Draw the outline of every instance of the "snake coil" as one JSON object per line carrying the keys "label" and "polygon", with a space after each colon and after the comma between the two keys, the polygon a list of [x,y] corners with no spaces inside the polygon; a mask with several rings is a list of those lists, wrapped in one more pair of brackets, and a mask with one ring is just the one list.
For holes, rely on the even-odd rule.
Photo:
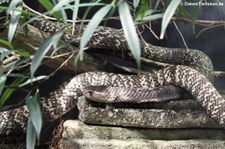
{"label": "snake coil", "polygon": [[[131,75],[125,75],[101,72],[89,72],[78,75],[73,78],[68,82],[63,84],[60,89],[50,93],[50,97],[48,99],[42,98],[41,106],[44,124],[45,125],[58,118],[76,106],[78,97],[82,95],[82,89],[88,86],[106,86],[130,88],[144,87],[145,88],[153,88],[160,87],[164,85],[177,85],[187,90],[202,106],[213,119],[224,127],[225,127],[225,101],[212,84],[206,77],[210,79],[212,78],[213,66],[211,60],[202,52],[197,50],[177,49],[179,48],[173,49],[154,46],[150,44],[145,44],[141,40],[142,56],[146,58],[169,63],[176,64],[176,65],[168,67],[151,74],[139,76]],[[128,46],[123,33],[115,29],[107,27],[100,26],[95,31],[87,46],[109,49],[128,51]],[[28,114],[28,109],[24,106],[12,110],[1,112],[0,117],[1,120],[0,125],[0,134],[3,135],[21,133],[25,132]],[[80,35],[77,31],[73,34],[67,31],[73,30],[71,26],[66,26],[61,23],[57,23],[46,20],[38,20],[33,24],[38,28],[46,32],[52,33],[67,29],[67,30],[63,37],[63,40],[68,41],[72,41],[74,45],[79,45]],[[76,24],[76,31],[80,27]]]}

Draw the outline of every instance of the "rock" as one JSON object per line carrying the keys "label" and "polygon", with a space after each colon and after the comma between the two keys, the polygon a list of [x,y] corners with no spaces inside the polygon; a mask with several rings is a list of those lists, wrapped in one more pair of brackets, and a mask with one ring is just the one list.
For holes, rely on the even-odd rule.
{"label": "rock", "polygon": [[87,125],[83,123],[78,120],[69,120],[64,123],[64,128],[61,140],[59,144],[59,148],[65,149],[69,148],[86,149],[90,149],[94,148],[103,149],[118,148],[123,149],[127,148],[132,149],[132,148],[139,149],[137,148],[154,149],[189,149],[193,148],[200,149],[223,149],[225,145],[225,141],[220,139],[225,139],[225,135],[223,131],[216,129],[157,129],[135,128],[112,127],[108,126],[99,126]]}
{"label": "rock", "polygon": [[214,122],[198,104],[196,101],[192,100],[187,101],[187,100],[162,103],[157,103],[155,106],[151,105],[148,107],[145,106],[143,110],[143,106],[139,107],[134,105],[128,106],[124,105],[124,107],[120,105],[106,105],[99,103],[92,102],[83,97],[78,100],[79,117],[80,120],[88,124],[104,125],[119,126],[133,127],[152,128],[222,128]]}
{"label": "rock", "polygon": [[80,149],[224,149],[225,143],[224,141],[214,141],[202,140],[204,141],[199,140],[179,141],[161,141],[157,140],[153,141],[151,140],[142,140],[138,141],[132,140],[127,141],[127,140],[100,140],[80,140],[76,142],[72,140],[73,141],[67,141],[61,142],[61,144],[60,148],[63,149],[69,149],[73,148]]}
{"label": "rock", "polygon": [[89,100],[82,96],[78,101],[79,117],[81,121],[77,120],[73,121],[66,121],[64,124],[64,128],[62,138],[60,142],[60,148],[76,148],[83,149],[96,148],[100,149],[111,148],[130,149],[134,148],[137,149],[141,148],[148,149],[189,149],[193,148],[200,149],[224,149],[225,145],[225,136],[224,129],[213,121],[195,100],[186,100],[174,101],[159,103],[152,103],[136,104],[132,103],[112,104],[97,103]]}

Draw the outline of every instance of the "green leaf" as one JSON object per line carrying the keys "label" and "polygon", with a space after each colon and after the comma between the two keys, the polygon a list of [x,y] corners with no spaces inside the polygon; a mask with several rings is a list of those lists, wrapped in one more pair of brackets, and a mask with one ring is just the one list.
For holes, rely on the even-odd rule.
{"label": "green leaf", "polygon": [[141,18],[143,18],[145,14],[147,11],[146,11],[148,6],[148,2],[145,0],[141,0],[141,7],[139,11],[138,10],[138,14],[140,14]]}
{"label": "green leaf", "polygon": [[153,21],[158,19],[163,18],[164,13],[157,13],[159,14],[155,14],[144,16],[142,19],[140,15],[137,17],[135,21],[139,22],[140,21]]}
{"label": "green leaf", "polygon": [[178,6],[179,14],[181,14],[183,18],[187,18],[188,16],[187,12],[186,11],[183,6],[180,5]]}
{"label": "green leaf", "polygon": [[16,7],[22,0],[12,0],[9,5],[8,9],[7,10],[7,14],[11,14],[14,10]]}
{"label": "green leaf", "polygon": [[155,14],[148,16],[144,17],[143,20],[146,21],[153,21],[158,19],[163,18],[164,13],[158,13],[160,14]]}
{"label": "green leaf", "polygon": [[9,42],[2,39],[0,39],[0,44],[2,44],[6,46],[10,49],[13,50],[14,49],[12,44]]}
{"label": "green leaf", "polygon": [[[93,2],[85,3],[79,3],[78,8],[79,6],[79,8],[82,7],[89,7],[87,9],[97,6],[104,6],[107,4],[103,3],[99,3],[98,1],[94,1],[96,2],[91,3]],[[75,4],[71,5],[66,5],[61,9],[67,10],[65,9],[69,9],[73,11],[74,9]],[[78,3],[77,1],[74,2]],[[82,19],[83,21],[83,16]],[[85,16],[84,18],[86,18]]]}
{"label": "green leaf", "polygon": [[28,51],[24,50],[15,50],[14,52],[24,57],[29,57],[30,55]]}
{"label": "green leaf", "polygon": [[36,78],[29,79],[25,82],[19,85],[19,87],[22,87],[35,82],[48,78],[48,76],[42,75],[43,76],[34,77]]}
{"label": "green leaf", "polygon": [[38,93],[37,92],[34,96],[30,96],[26,97],[26,104],[29,111],[29,117],[31,120],[33,126],[37,135],[38,140],[39,140],[40,132],[41,134],[42,122],[42,116],[40,107],[39,102],[40,97]]}
{"label": "green leaf", "polygon": [[192,14],[190,14],[192,21],[192,30],[193,34],[196,34],[196,23],[195,23],[198,17],[201,7],[202,6],[195,6],[197,7],[193,7],[190,12]]}
{"label": "green leaf", "polygon": [[36,140],[37,134],[34,127],[30,116],[29,118],[28,116],[27,127],[26,142],[26,148],[29,149],[34,149],[35,147]]}
{"label": "green leaf", "polygon": [[83,59],[83,51],[86,45],[90,39],[95,30],[102,20],[107,14],[112,7],[111,5],[107,5],[103,7],[97,12],[95,14],[90,21],[87,26],[83,33],[82,37],[81,38],[80,45],[80,49],[75,61],[76,64],[79,58],[80,58],[81,62]]}
{"label": "green leaf", "polygon": [[3,59],[7,56],[12,53],[12,52],[5,48],[1,47],[0,48],[0,64],[1,64]]}
{"label": "green leaf", "polygon": [[18,23],[19,23],[19,19],[21,14],[22,8],[23,7],[17,7],[17,10],[13,11],[10,11],[11,16],[10,21],[8,33],[8,41],[11,42],[12,42],[12,40],[16,31]]}
{"label": "green leaf", "polygon": [[67,25],[67,19],[68,21],[67,15],[65,9],[62,8],[60,12],[61,16],[61,18],[64,24]]}
{"label": "green leaf", "polygon": [[7,77],[8,76],[4,75],[0,77],[0,95],[1,95],[4,88]]}
{"label": "green leaf", "polygon": [[73,20],[72,25],[73,26],[72,31],[72,36],[74,34],[75,28],[75,23],[78,13],[80,0],[76,0],[74,6],[72,20]]}
{"label": "green leaf", "polygon": [[70,3],[72,1],[70,0],[62,0],[60,1],[55,5],[51,11],[51,13],[53,13],[57,11],[61,11],[59,10],[63,9],[63,6]]}
{"label": "green leaf", "polygon": [[159,4],[161,0],[157,0],[154,7],[155,11],[159,6]]}
{"label": "green leaf", "polygon": [[35,54],[31,62],[30,68],[31,72],[31,76],[33,77],[35,72],[39,66],[44,57],[53,45],[55,48],[60,38],[63,34],[63,32],[56,32],[56,33],[47,38],[44,42],[39,48]]}
{"label": "green leaf", "polygon": [[161,30],[160,39],[163,39],[164,37],[165,31],[172,17],[175,12],[181,1],[182,0],[172,0],[168,6],[165,12],[163,17]]}
{"label": "green leaf", "polygon": [[145,10],[144,15],[142,13],[138,13],[138,15],[137,15],[135,20],[141,20],[145,17],[151,15],[155,12],[157,11],[155,10],[149,9],[151,10]]}
{"label": "green leaf", "polygon": [[7,49],[3,47],[0,47],[0,51],[1,55],[3,52],[7,52],[11,53],[12,52]]}
{"label": "green leaf", "polygon": [[8,33],[8,41],[11,42],[12,42],[12,40],[16,31],[16,30],[19,20],[22,10],[22,7],[18,6],[18,7],[15,6],[19,5],[17,4],[21,2],[21,0],[12,0],[9,5],[9,7],[7,11],[8,16],[9,14],[11,15],[10,20],[9,28]]}
{"label": "green leaf", "polygon": [[130,12],[128,4],[124,2],[122,2],[119,6],[119,13],[122,26],[124,31],[125,37],[128,43],[128,45],[135,59],[139,70],[140,70],[140,61],[141,51],[139,39],[137,34],[135,26],[132,18]]}
{"label": "green leaf", "polygon": [[[91,3],[92,2],[88,3],[81,3],[80,2],[79,7],[88,7],[89,8],[90,7],[99,6],[103,6],[107,5],[104,3],[99,3],[97,2]],[[69,9],[74,10],[74,6],[72,5],[68,5],[70,6],[65,6],[62,8],[66,9]]]}
{"label": "green leaf", "polygon": [[[39,0],[40,4],[49,11],[51,11],[52,10],[54,6],[50,0]],[[52,11],[52,15],[56,18],[58,19],[56,20],[60,20],[61,16],[60,18],[60,13],[56,12],[53,13]]]}
{"label": "green leaf", "polygon": [[53,34],[52,38],[53,48],[56,49],[58,45],[58,42],[61,38],[63,34],[63,32],[61,31],[59,32],[55,32],[57,33]]}
{"label": "green leaf", "polygon": [[133,5],[135,9],[136,9],[140,2],[140,0],[133,0]]}
{"label": "green leaf", "polygon": [[22,83],[25,79],[24,77],[20,77],[18,78],[14,81],[13,82],[11,85],[12,87],[6,89],[2,95],[0,101],[0,105],[1,107],[10,96],[11,94],[17,90],[16,86],[17,88],[21,82]]}

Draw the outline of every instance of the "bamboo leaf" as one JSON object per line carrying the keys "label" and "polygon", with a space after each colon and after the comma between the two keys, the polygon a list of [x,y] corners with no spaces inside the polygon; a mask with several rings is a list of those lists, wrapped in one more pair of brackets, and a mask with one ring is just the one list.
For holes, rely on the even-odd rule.
{"label": "bamboo leaf", "polygon": [[[49,11],[51,11],[52,10],[54,6],[50,0],[39,0],[40,4]],[[60,18],[61,18],[59,13],[57,12],[52,12],[52,15],[56,18],[58,19],[56,20],[60,20]]]}
{"label": "bamboo leaf", "polygon": [[16,7],[18,4],[19,2],[20,4],[21,0],[12,0],[9,5],[7,12],[8,16],[9,14],[11,15],[10,20],[9,28],[8,33],[8,40],[11,44],[13,38],[16,31],[16,30],[19,20],[22,10],[22,7],[18,6],[20,7]]}
{"label": "bamboo leaf", "polygon": [[9,12],[11,15],[9,27],[8,34],[8,41],[11,42],[12,42],[12,40],[16,31],[18,23],[19,23],[19,19],[21,14],[22,8],[23,7],[17,7],[17,10],[11,11]]}
{"label": "bamboo leaf", "polygon": [[3,59],[7,56],[12,53],[12,52],[5,48],[1,47],[0,48],[0,65],[2,63]]}
{"label": "bamboo leaf", "polygon": [[145,17],[151,15],[157,11],[155,10],[149,9],[151,10],[145,10],[144,15],[143,14],[139,12],[138,15],[137,15],[135,20],[141,20]]}
{"label": "bamboo leaf", "polygon": [[58,45],[58,42],[61,38],[63,34],[63,32],[59,32],[55,33],[52,37],[52,40],[53,48],[56,49]]}
{"label": "bamboo leaf", "polygon": [[8,10],[7,8],[7,13],[8,15],[12,13],[16,7],[22,0],[12,0],[9,5]]}
{"label": "bamboo leaf", "polygon": [[119,12],[120,18],[124,32],[126,39],[128,43],[128,45],[135,59],[139,70],[140,70],[140,61],[141,51],[139,39],[137,34],[133,20],[131,16],[128,4],[124,2],[122,2],[119,6]]}
{"label": "bamboo leaf", "polygon": [[136,9],[140,2],[140,0],[133,0],[133,5],[135,9]]}
{"label": "bamboo leaf", "polygon": [[37,135],[38,140],[39,140],[40,132],[41,134],[42,122],[42,116],[40,107],[39,102],[39,100],[40,98],[38,93],[37,93],[33,96],[28,96],[26,99],[26,104],[29,111],[29,117],[31,121]]}
{"label": "bamboo leaf", "polygon": [[145,14],[148,7],[148,1],[144,0],[141,0],[141,6],[139,12],[138,10],[138,14],[142,15],[141,16],[141,18],[143,18]]}
{"label": "bamboo leaf", "polygon": [[24,57],[29,57],[30,55],[28,51],[24,50],[15,50],[14,52]]}
{"label": "bamboo leaf", "polygon": [[9,42],[2,39],[0,39],[0,43],[8,47],[9,49],[13,50],[14,49],[12,44]]}
{"label": "bamboo leaf", "polygon": [[158,13],[160,14],[156,14],[148,16],[143,18],[144,21],[153,21],[158,19],[163,18],[164,13]]}
{"label": "bamboo leaf", "polygon": [[22,83],[25,79],[24,77],[20,77],[18,78],[14,81],[13,82],[11,85],[12,87],[6,89],[3,93],[0,99],[0,105],[1,107],[10,96],[11,94],[17,90],[16,86],[17,88],[21,82]]}
{"label": "bamboo leaf", "polygon": [[26,148],[29,149],[34,149],[35,147],[37,133],[36,132],[32,122],[31,117],[28,117],[27,125],[27,129],[26,142]]}
{"label": "bamboo leaf", "polygon": [[61,16],[61,18],[64,24],[67,25],[67,19],[68,21],[67,15],[65,9],[62,8],[60,12]]}
{"label": "bamboo leaf", "polygon": [[102,20],[106,15],[108,13],[112,6],[111,5],[107,5],[103,7],[97,12],[95,14],[92,18],[84,31],[84,32],[81,38],[80,45],[80,49],[78,54],[75,60],[75,62],[76,64],[79,58],[80,58],[81,62],[83,59],[83,51],[86,45],[90,39],[95,30]]}
{"label": "bamboo leaf", "polygon": [[73,20],[72,25],[73,26],[72,31],[72,36],[74,34],[75,28],[75,23],[78,13],[80,0],[76,0],[74,6],[72,20]]}
{"label": "bamboo leaf", "polygon": [[43,76],[39,76],[32,79],[29,79],[25,82],[19,85],[19,87],[23,87],[29,84],[42,80],[48,78],[48,76],[42,75]]}
{"label": "bamboo leaf", "polygon": [[58,32],[54,34],[47,38],[44,42],[39,48],[35,54],[31,62],[30,68],[31,72],[31,76],[33,77],[35,72],[39,66],[44,57],[53,45],[55,48],[60,38],[63,34],[63,32]]}
{"label": "bamboo leaf", "polygon": [[7,77],[8,76],[4,75],[0,77],[0,95],[1,95],[4,88]]}
{"label": "bamboo leaf", "polygon": [[157,13],[159,14],[154,14],[146,16],[145,15],[142,19],[141,16],[138,16],[136,20],[134,20],[138,22],[141,21],[153,21],[158,19],[163,18],[164,13]]}
{"label": "bamboo leaf", "polygon": [[[88,3],[81,3],[80,2],[79,7],[91,7],[100,6],[104,6],[107,4],[103,3],[99,3],[97,2],[91,3],[92,2]],[[74,10],[74,5],[70,5],[62,7],[65,9],[69,9]]]}
{"label": "bamboo leaf", "polygon": [[51,13],[53,13],[57,11],[60,11],[63,7],[65,5],[70,3],[72,1],[70,0],[62,0],[60,1],[55,5],[51,11]]}
{"label": "bamboo leaf", "polygon": [[175,12],[181,1],[182,0],[172,0],[168,6],[165,12],[163,17],[161,30],[160,39],[163,39],[164,37],[165,31],[172,17]]}

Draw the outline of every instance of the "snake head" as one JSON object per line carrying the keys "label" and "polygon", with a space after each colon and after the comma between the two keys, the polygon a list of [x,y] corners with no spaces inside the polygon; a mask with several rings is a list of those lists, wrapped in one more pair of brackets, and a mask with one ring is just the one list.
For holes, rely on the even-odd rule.
{"label": "snake head", "polygon": [[108,96],[107,90],[107,86],[87,86],[83,88],[82,91],[83,95],[87,98],[91,100],[99,102],[103,102],[107,103],[107,94]]}

